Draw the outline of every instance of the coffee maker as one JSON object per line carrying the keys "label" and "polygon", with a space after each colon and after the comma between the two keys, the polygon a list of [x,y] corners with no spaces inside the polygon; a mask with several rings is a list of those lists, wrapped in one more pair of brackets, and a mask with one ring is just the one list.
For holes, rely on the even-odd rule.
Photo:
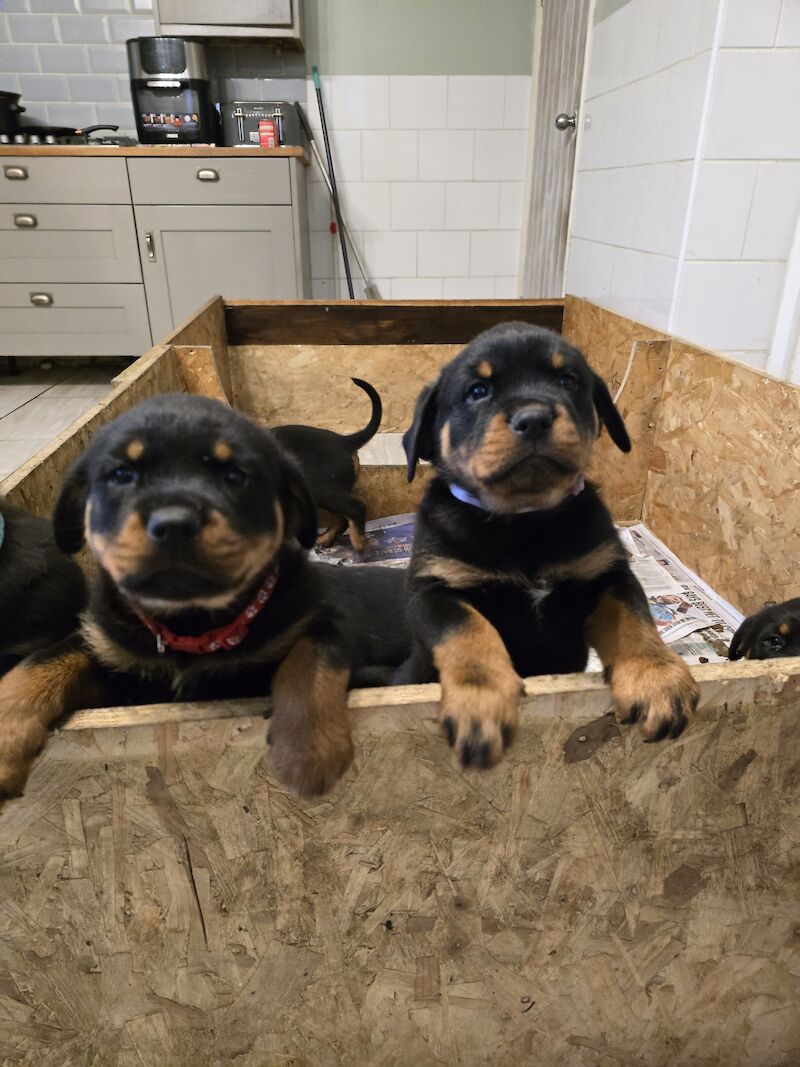
{"label": "coffee maker", "polygon": [[218,117],[212,101],[211,83],[209,79],[205,45],[198,42],[177,37],[139,37],[128,41],[127,46],[133,103],[140,142],[144,144],[179,144],[216,143],[218,136]]}

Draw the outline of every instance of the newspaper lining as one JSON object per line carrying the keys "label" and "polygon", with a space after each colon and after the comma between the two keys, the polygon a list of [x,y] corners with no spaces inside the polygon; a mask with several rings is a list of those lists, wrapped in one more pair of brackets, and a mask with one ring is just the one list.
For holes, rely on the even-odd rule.
{"label": "newspaper lining", "polygon": [[[628,555],[630,564],[648,599],[652,616],[662,639],[688,663],[725,662],[729,645],[744,617],[677,557],[643,524],[618,529],[620,539]],[[390,567],[406,567],[410,559],[414,534],[415,514],[407,513],[370,521],[366,523],[367,549],[361,556],[356,553],[346,538],[330,548],[314,548],[311,558],[331,565],[350,566],[373,564]],[[591,649],[586,671],[601,671],[600,660]]]}

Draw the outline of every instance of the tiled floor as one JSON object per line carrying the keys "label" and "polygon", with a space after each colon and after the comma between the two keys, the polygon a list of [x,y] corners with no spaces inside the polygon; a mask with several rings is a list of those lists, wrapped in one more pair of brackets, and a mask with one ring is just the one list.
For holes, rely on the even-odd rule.
{"label": "tiled floor", "polygon": [[16,376],[0,376],[0,482],[11,474],[46,443],[55,437],[110,390],[111,379],[120,373],[120,367],[109,365],[98,365],[73,369],[61,366],[48,370],[26,370]]}

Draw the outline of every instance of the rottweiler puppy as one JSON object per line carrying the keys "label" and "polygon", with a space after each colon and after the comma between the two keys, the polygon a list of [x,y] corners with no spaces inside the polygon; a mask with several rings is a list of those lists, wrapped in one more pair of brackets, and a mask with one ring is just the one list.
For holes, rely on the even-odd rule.
{"label": "rottweiler puppy", "polygon": [[77,629],[79,617],[87,598],[86,584],[81,568],[57,549],[50,522],[12,506],[0,499],[0,675],[7,671],[26,656],[63,638]]}
{"label": "rottweiler puppy", "polygon": [[795,598],[782,603],[770,605],[744,620],[734,636],[730,646],[729,657],[733,661],[743,658],[760,660],[767,659],[800,656],[800,598]]}
{"label": "rottweiler puppy", "polygon": [[408,653],[409,639],[402,627],[385,627],[385,618],[400,618],[404,603],[404,575],[377,568],[338,569],[309,563],[304,550],[315,543],[317,512],[301,473],[268,432],[219,402],[201,397],[169,395],[144,402],[99,431],[67,476],[53,516],[57,543],[67,553],[76,553],[86,541],[99,565],[79,634],[27,659],[0,680],[0,793],[19,794],[50,722],[79,707],[265,695],[272,689],[271,756],[277,776],[288,786],[303,794],[318,794],[330,788],[351,762],[353,750],[346,710],[346,692],[351,680],[382,665],[397,666]]}
{"label": "rottweiler puppy", "polygon": [[303,425],[286,425],[272,428],[272,432],[285,450],[292,454],[300,465],[314,501],[321,512],[326,514],[321,526],[329,520],[330,524],[318,540],[320,546],[330,546],[347,527],[352,545],[360,554],[366,549],[367,543],[365,531],[366,509],[364,504],[353,492],[359,469],[357,452],[372,439],[379,429],[382,416],[382,403],[379,395],[371,384],[358,378],[350,379],[370,397],[372,408],[370,420],[362,430],[346,435],[324,429]]}
{"label": "rottweiler puppy", "polygon": [[599,653],[622,722],[639,722],[646,741],[678,736],[698,703],[698,689],[688,668],[659,638],[642,589],[632,573],[607,508],[586,475],[594,442],[603,425],[623,453],[631,449],[628,433],[603,380],[591,370],[582,354],[553,331],[511,322],[481,333],[418,397],[412,425],[403,438],[411,481],[419,458],[431,461],[436,472],[419,508],[409,581],[409,621],[415,644],[411,659],[398,673],[397,682],[441,680],[440,722],[463,766],[495,765],[512,739],[517,725],[522,676],[583,671],[591,644]]}

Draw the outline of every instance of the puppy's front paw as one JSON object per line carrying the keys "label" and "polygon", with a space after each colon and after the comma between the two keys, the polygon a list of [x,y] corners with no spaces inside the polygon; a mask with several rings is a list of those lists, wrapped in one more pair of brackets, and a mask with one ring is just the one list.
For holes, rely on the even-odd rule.
{"label": "puppy's front paw", "polygon": [[614,665],[611,677],[611,687],[619,721],[626,723],[638,722],[645,741],[652,742],[680,736],[696,709],[701,693],[687,665],[678,657],[665,649],[664,655],[657,658],[640,657],[622,661]]}
{"label": "puppy's front paw", "polygon": [[439,708],[439,718],[449,745],[454,748],[460,763],[465,767],[489,768],[498,763],[513,740],[518,726],[519,704],[523,690],[522,681],[512,670],[486,677],[480,668],[475,668],[472,678],[442,679],[442,698]]}
{"label": "puppy's front paw", "polygon": [[300,796],[309,797],[322,795],[331,789],[352,763],[354,748],[347,720],[345,716],[340,723],[329,722],[324,729],[317,729],[313,736],[303,737],[294,731],[285,731],[276,723],[271,726],[268,735],[271,765],[280,782]]}
{"label": "puppy's front paw", "polygon": [[0,715],[0,798],[18,796],[22,794],[34,760],[46,742],[48,730],[37,720],[14,721],[13,717]]}

